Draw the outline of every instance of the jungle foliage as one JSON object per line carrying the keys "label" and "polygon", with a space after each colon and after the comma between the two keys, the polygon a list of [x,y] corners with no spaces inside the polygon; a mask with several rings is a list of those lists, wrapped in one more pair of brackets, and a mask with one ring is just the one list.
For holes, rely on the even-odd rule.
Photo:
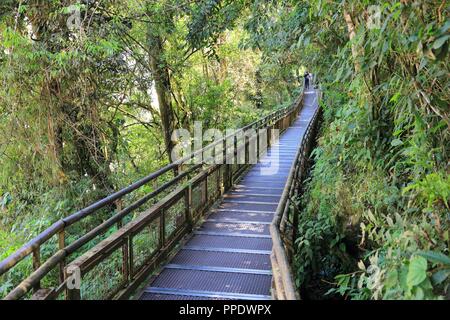
{"label": "jungle foliage", "polygon": [[[305,69],[315,73],[323,93],[323,121],[317,148],[313,152],[314,164],[299,203],[301,211],[295,261],[297,284],[304,298],[389,299],[441,299],[450,296],[449,226],[450,222],[449,133],[450,124],[448,55],[450,38],[449,8],[446,1],[414,0],[389,1],[203,0],[81,0],[8,0],[0,2],[0,261],[53,222],[167,164],[174,145],[169,136],[175,128],[192,129],[194,121],[202,121],[204,129],[239,127],[290,101],[297,95]],[[0,296],[11,289],[15,274],[0,280]],[[84,230],[73,230],[74,235]]]}
{"label": "jungle foliage", "polygon": [[298,200],[303,210],[300,218],[296,260],[297,283],[305,298],[388,299],[441,299],[450,297],[449,230],[450,220],[449,133],[450,123],[449,68],[448,57],[450,32],[449,7],[445,1],[317,1],[299,2],[295,1],[271,2],[254,2],[254,14],[249,23],[252,31],[252,42],[270,56],[305,64],[317,74],[324,96],[322,103],[324,118],[318,146],[312,153],[315,161],[303,198]]}

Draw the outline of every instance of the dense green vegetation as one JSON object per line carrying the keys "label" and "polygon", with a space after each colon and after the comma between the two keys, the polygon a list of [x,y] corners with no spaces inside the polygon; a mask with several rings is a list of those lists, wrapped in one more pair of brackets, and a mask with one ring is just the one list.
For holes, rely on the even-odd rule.
{"label": "dense green vegetation", "polygon": [[[259,20],[255,32],[268,54],[297,57],[299,61],[318,73],[324,95],[324,121],[318,147],[313,151],[315,162],[302,202],[304,208],[300,220],[296,259],[297,281],[306,297],[314,298],[342,296],[351,299],[432,299],[449,297],[450,271],[449,244],[450,203],[449,148],[449,42],[450,21],[448,17],[448,3],[433,1],[391,1],[379,3],[380,23],[374,26],[370,24],[370,1],[347,2],[312,1],[299,3],[294,1],[270,6],[261,3],[257,8],[261,13],[258,17],[278,16],[275,22],[270,18]],[[258,32],[260,24],[267,26]]]}
{"label": "dense green vegetation", "polygon": [[[450,217],[449,139],[450,117],[449,62],[450,22],[446,1],[378,1],[164,0],[91,1],[5,0],[0,6],[0,261],[53,222],[168,163],[173,144],[169,136],[175,128],[192,128],[194,121],[202,121],[204,128],[239,127],[273,109],[288,103],[297,95],[305,69],[315,73],[324,94],[322,102],[324,117],[317,147],[312,154],[315,162],[299,203],[302,211],[296,245],[295,270],[299,289],[304,298],[389,299],[442,299],[450,295]],[[11,288],[14,278],[0,279],[0,296]]]}

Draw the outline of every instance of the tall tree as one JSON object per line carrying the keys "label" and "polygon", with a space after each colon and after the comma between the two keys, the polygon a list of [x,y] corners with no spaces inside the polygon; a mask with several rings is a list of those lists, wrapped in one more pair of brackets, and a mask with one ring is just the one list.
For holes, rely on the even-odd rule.
{"label": "tall tree", "polygon": [[[172,134],[175,128],[175,121],[174,102],[172,98],[172,93],[169,67],[165,58],[164,43],[162,32],[164,30],[164,26],[155,27],[155,24],[150,22],[148,25],[147,34],[147,46],[149,55],[150,69],[152,74],[157,95],[163,133],[166,149],[170,161],[172,161],[171,157],[174,146],[174,142],[172,140]],[[151,11],[146,14],[151,17],[157,14],[167,14],[167,11],[163,10],[163,12],[157,13]],[[172,17],[170,16],[164,19],[165,22],[171,22]]]}

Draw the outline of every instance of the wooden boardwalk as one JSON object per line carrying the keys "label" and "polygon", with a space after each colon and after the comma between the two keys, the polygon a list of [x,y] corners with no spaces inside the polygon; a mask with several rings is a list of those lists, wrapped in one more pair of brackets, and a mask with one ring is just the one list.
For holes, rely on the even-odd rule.
{"label": "wooden boardwalk", "polygon": [[[271,299],[271,283],[272,279],[270,255],[272,244],[269,228],[287,180],[291,168],[294,164],[296,152],[300,145],[307,127],[317,108],[317,93],[311,89],[304,95],[304,105],[296,121],[265,154],[224,197],[217,209],[211,210],[204,223],[195,231],[190,239],[162,270],[158,276],[152,278],[140,296],[140,300],[177,300],[234,299],[252,300]],[[278,168],[275,173],[268,175],[267,168]]]}

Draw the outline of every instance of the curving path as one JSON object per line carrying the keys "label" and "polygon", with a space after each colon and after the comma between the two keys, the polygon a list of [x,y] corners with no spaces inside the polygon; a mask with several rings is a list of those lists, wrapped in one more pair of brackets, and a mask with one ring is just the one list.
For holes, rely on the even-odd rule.
{"label": "curving path", "polygon": [[[270,257],[272,246],[269,228],[280,199],[296,154],[306,129],[317,108],[317,93],[311,89],[304,94],[304,105],[297,120],[293,124],[268,151],[261,159],[258,164],[254,165],[232,189],[226,193],[220,205],[215,209],[211,210],[205,222],[193,234],[191,238],[161,271],[157,276],[153,277],[139,297],[140,300],[194,300],[217,299],[263,300],[271,298],[271,284],[272,278]],[[265,175],[263,171],[278,164],[277,174]]]}

